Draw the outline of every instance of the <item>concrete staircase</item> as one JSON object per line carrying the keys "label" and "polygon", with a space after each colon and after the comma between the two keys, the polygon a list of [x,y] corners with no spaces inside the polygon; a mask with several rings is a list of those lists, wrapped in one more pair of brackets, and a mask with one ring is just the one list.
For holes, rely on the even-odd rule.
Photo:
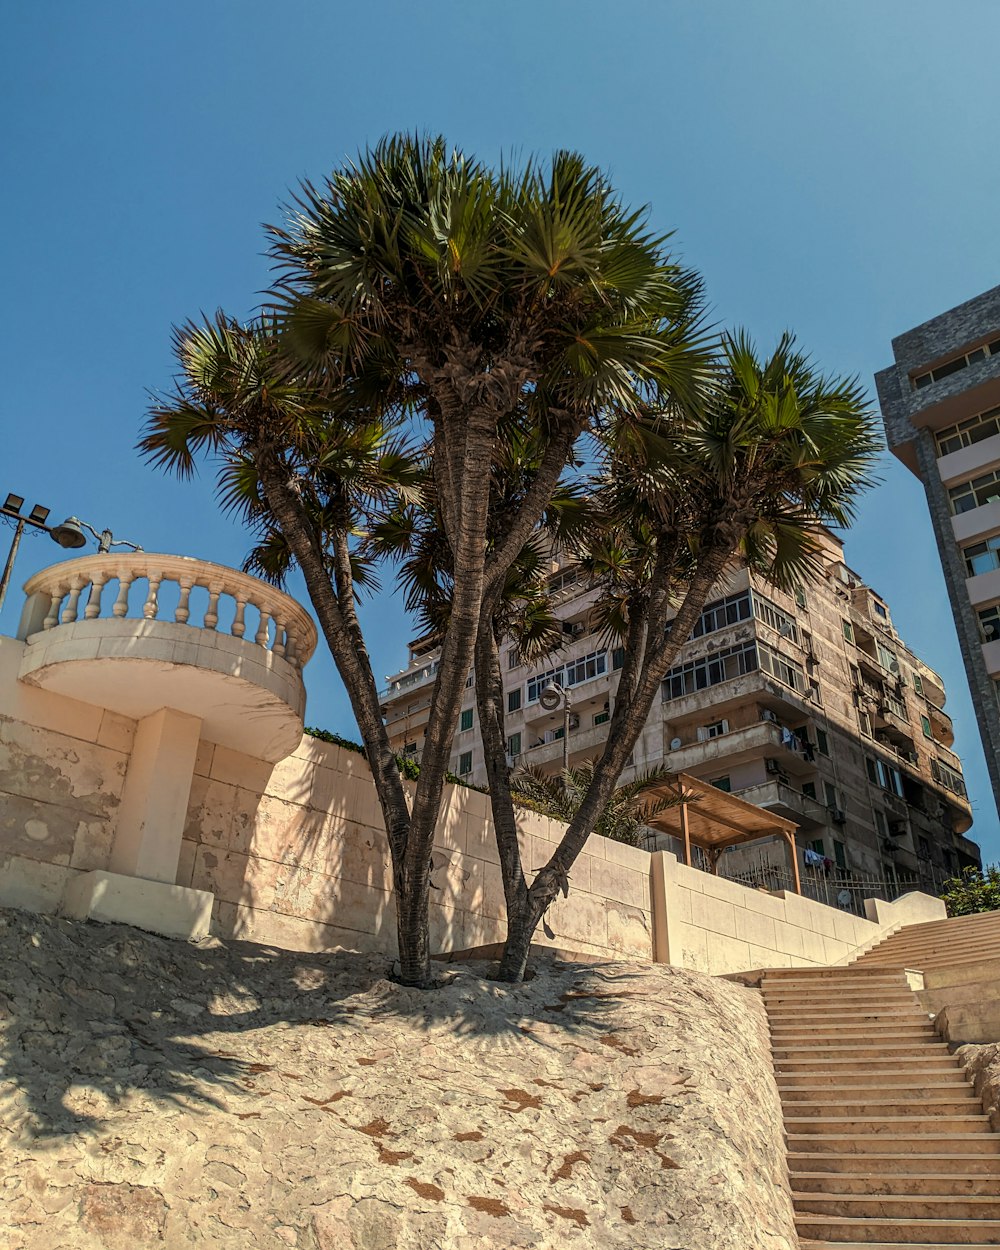
{"label": "concrete staircase", "polygon": [[961,963],[1000,957],[1000,912],[991,912],[908,926],[892,935],[857,959],[851,966],[867,968],[907,968],[925,971]]}
{"label": "concrete staircase", "polygon": [[792,1192],[802,1250],[921,1246],[947,1250],[1000,1245],[1000,1142],[957,1061],[941,1041],[908,985],[900,964],[874,958],[889,942],[936,927],[932,922],[895,935],[850,968],[768,970],[762,977],[761,988],[770,1023],[775,1071],[783,1106]]}

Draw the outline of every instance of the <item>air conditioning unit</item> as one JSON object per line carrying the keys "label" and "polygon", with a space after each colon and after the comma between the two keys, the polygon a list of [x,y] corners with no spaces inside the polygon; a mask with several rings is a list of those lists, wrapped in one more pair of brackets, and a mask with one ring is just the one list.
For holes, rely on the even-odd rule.
{"label": "air conditioning unit", "polygon": [[779,761],[772,759],[765,759],[765,770],[767,774],[780,776],[782,774],[782,770]]}
{"label": "air conditioning unit", "polygon": [[905,821],[893,821],[888,824],[889,833],[894,837],[903,836],[909,831]]}
{"label": "air conditioning unit", "polygon": [[845,811],[839,808],[830,808],[829,811],[830,817],[833,822],[841,825],[846,823],[847,817]]}
{"label": "air conditioning unit", "polygon": [[760,719],[763,721],[767,721],[775,723],[779,720],[775,712],[767,708],[762,708],[760,715]]}
{"label": "air conditioning unit", "polygon": [[568,722],[570,731],[578,728],[580,724],[580,716],[574,713],[569,716],[569,720]]}

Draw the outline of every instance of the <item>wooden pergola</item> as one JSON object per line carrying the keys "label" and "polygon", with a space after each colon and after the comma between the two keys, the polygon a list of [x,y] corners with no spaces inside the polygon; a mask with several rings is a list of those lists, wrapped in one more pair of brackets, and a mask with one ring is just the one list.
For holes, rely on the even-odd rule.
{"label": "wooden pergola", "polygon": [[718,872],[718,860],[725,849],[767,837],[781,836],[787,841],[796,893],[802,894],[795,842],[796,823],[685,773],[678,773],[646,791],[643,798],[655,799],[670,797],[676,801],[650,821],[650,827],[667,833],[683,841],[685,864],[692,865],[691,847],[696,844],[707,854],[713,873]]}

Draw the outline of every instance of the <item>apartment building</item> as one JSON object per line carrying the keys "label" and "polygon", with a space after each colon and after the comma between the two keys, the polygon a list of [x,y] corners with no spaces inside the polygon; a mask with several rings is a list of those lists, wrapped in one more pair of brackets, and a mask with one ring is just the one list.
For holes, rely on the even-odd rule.
{"label": "apartment building", "polygon": [[[744,569],[734,569],[716,591],[662,686],[624,779],[655,765],[694,775],[796,822],[801,851],[811,850],[842,872],[936,884],[968,864],[980,863],[978,846],[964,835],[972,821],[941,678],[906,647],[894,629],[888,605],[844,563],[842,544],[830,533],[824,539],[825,578],[789,596],[760,584]],[[570,696],[568,751],[571,764],[600,754],[624,656],[591,628],[594,595],[571,565],[555,570],[550,587],[565,633],[565,647],[542,666],[524,666],[512,645],[503,649],[509,764],[535,764],[553,773],[563,766],[564,710],[547,710],[539,696],[556,681]],[[419,758],[437,660],[433,646],[413,643],[410,666],[390,679],[383,697],[383,713],[396,751]],[[477,784],[485,779],[471,676],[454,741],[451,770]]]}
{"label": "apartment building", "polygon": [[892,339],[894,364],[875,376],[889,448],[923,483],[998,810],[1000,806],[1000,711],[997,700],[1000,687],[1000,290],[1000,285]]}

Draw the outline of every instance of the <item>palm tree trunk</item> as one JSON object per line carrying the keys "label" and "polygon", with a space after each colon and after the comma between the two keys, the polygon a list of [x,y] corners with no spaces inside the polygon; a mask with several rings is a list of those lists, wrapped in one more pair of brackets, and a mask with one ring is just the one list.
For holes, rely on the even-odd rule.
{"label": "palm tree trunk", "polygon": [[[508,934],[500,964],[499,980],[518,981],[523,978],[534,932],[549,906],[561,891],[567,892],[569,871],[586,843],[613,791],[647,719],[662,679],[691,633],[706,600],[732,551],[710,552],[689,587],[665,638],[660,612],[640,624],[634,619],[608,737],[589,789],[548,863],[537,872],[523,909],[508,921]],[[635,646],[641,631],[644,643]]]}

